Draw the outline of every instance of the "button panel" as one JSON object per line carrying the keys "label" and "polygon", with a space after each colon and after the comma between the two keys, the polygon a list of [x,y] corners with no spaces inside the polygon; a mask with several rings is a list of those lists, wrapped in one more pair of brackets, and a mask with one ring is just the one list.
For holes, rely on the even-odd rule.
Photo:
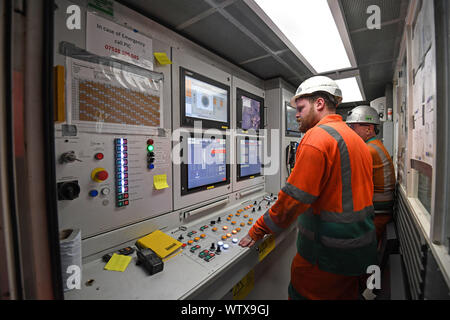
{"label": "button panel", "polygon": [[[183,254],[194,260],[198,263],[208,263],[208,267],[216,268],[239,253],[246,249],[239,246],[240,239],[245,236],[254,223],[261,217],[264,211],[254,211],[255,207],[261,206],[261,202],[253,202],[230,212],[223,213],[213,218],[208,217],[207,220],[192,226],[188,230],[183,233],[176,233],[177,237],[181,234],[185,242],[183,247],[189,248],[189,250],[185,250]],[[262,207],[269,207],[263,203]],[[213,258],[215,262],[210,262]]]}

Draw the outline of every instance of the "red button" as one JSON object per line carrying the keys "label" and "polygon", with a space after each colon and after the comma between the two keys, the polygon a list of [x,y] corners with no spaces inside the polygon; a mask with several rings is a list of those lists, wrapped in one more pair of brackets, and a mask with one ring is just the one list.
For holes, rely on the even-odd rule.
{"label": "red button", "polygon": [[95,175],[98,180],[103,181],[107,180],[108,176],[108,172],[103,170],[104,171],[100,171],[95,174],[97,175]]}
{"label": "red button", "polygon": [[98,153],[96,154],[95,155],[95,159],[100,160],[102,160],[104,157],[103,153]]}
{"label": "red button", "polygon": [[188,244],[184,243],[183,242],[182,247],[186,247],[187,245]]}
{"label": "red button", "polygon": [[124,201],[124,204],[127,205],[129,204],[129,201]]}

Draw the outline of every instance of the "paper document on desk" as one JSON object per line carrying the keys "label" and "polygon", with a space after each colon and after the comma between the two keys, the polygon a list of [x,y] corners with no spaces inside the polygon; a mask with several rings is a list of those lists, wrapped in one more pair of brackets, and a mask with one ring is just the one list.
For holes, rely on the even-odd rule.
{"label": "paper document on desk", "polygon": [[159,230],[157,230],[142,238],[137,241],[138,245],[146,248],[150,248],[152,250],[164,261],[178,254],[181,250],[182,243],[178,241],[170,236]]}
{"label": "paper document on desk", "polygon": [[119,254],[114,253],[110,260],[108,262],[105,266],[104,269],[112,271],[115,271],[124,272],[129,264],[132,258],[131,256],[117,255]]}

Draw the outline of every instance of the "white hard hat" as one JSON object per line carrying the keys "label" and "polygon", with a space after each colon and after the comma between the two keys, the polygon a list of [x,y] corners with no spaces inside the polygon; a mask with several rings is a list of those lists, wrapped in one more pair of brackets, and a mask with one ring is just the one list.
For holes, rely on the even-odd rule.
{"label": "white hard hat", "polygon": [[378,112],[373,108],[369,106],[363,105],[361,106],[355,107],[355,108],[348,112],[348,115],[346,121],[347,124],[358,123],[364,123],[369,124],[380,125],[380,120]]}
{"label": "white hard hat", "polygon": [[314,76],[304,81],[298,88],[295,95],[291,98],[291,104],[295,109],[296,107],[295,101],[299,98],[303,96],[308,96],[320,91],[328,93],[334,97],[337,103],[340,104],[342,100],[342,92],[341,90],[335,81],[327,77],[323,76]]}

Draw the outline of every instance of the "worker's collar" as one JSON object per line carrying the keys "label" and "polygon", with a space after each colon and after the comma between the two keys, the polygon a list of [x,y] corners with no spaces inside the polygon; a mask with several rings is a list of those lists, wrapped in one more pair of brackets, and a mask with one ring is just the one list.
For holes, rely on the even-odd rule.
{"label": "worker's collar", "polygon": [[337,114],[329,114],[320,120],[316,125],[317,126],[332,122],[343,121],[342,118],[342,116]]}
{"label": "worker's collar", "polygon": [[368,143],[372,141],[376,140],[376,137],[373,137],[369,139],[365,142]]}

